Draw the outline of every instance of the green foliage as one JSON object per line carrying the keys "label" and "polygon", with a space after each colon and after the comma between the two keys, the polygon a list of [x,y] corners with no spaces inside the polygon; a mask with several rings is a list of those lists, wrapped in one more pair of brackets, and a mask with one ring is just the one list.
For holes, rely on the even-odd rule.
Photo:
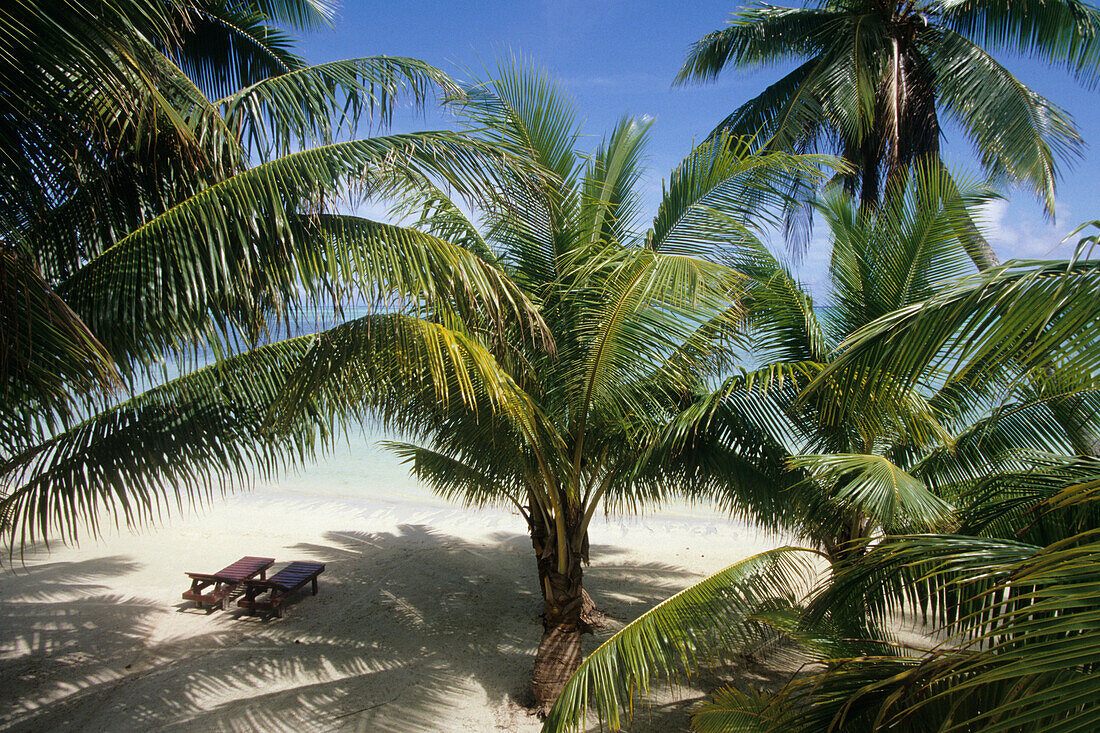
{"label": "green foliage", "polygon": [[[80,525],[96,532],[103,510],[128,524],[151,520],[172,495],[177,501],[207,497],[219,480],[240,487],[249,475],[269,476],[284,461],[303,461],[328,444],[335,423],[362,413],[315,406],[319,393],[279,424],[286,434],[267,431],[291,376],[300,373],[312,341],[269,343],[283,332],[300,332],[342,319],[349,304],[392,319],[432,315],[436,324],[404,327],[401,340],[384,340],[380,324],[358,347],[389,349],[390,359],[373,364],[374,373],[405,369],[410,381],[435,374],[448,395],[446,379],[416,361],[461,363],[466,330],[503,335],[536,348],[552,347],[551,337],[529,300],[506,276],[461,247],[416,230],[332,212],[372,200],[414,199],[429,185],[472,198],[489,194],[505,180],[522,189],[546,175],[506,149],[453,132],[433,132],[354,138],[363,121],[387,121],[397,98],[421,106],[435,90],[451,96],[460,89],[437,69],[411,59],[372,56],[310,67],[292,54],[290,38],[276,24],[307,28],[331,22],[333,7],[317,0],[270,2],[108,3],[96,10],[67,5],[55,12],[20,1],[0,12],[0,83],[4,84],[0,132],[7,174],[0,186],[0,302],[5,357],[0,365],[0,525],[11,542],[77,538]],[[243,373],[255,374],[253,384],[231,382]]]}
{"label": "green foliage", "polygon": [[[670,492],[666,474],[649,470],[678,447],[661,434],[689,398],[717,379],[729,362],[745,312],[740,302],[750,282],[727,259],[737,241],[758,242],[752,232],[795,175],[817,177],[830,160],[775,153],[755,155],[744,141],[726,136],[698,147],[674,170],[650,229],[640,227],[638,186],[648,125],[623,118],[587,158],[575,149],[581,134],[573,107],[546,76],[511,66],[466,91],[455,103],[478,141],[527,156],[552,174],[537,187],[520,178],[498,177],[494,196],[480,210],[477,225],[431,187],[405,201],[404,212],[418,215],[416,225],[432,235],[450,237],[501,267],[536,308],[557,349],[552,353],[536,344],[433,313],[428,317],[464,330],[464,337],[481,343],[500,376],[467,379],[442,362],[437,377],[457,386],[462,398],[440,402],[437,394],[416,394],[398,377],[372,382],[347,377],[345,355],[356,351],[322,339],[310,354],[295,393],[303,396],[333,381],[342,382],[341,394],[383,413],[411,440],[390,445],[418,477],[441,494],[474,506],[508,501],[525,517],[539,553],[540,589],[546,601],[547,626],[579,635],[578,618],[550,619],[563,608],[580,608],[580,562],[588,559],[588,526],[597,511],[611,502],[628,508]],[[570,579],[560,584],[571,596],[555,597],[553,575]]]}
{"label": "green foliage", "polygon": [[[783,267],[764,250],[743,245],[736,257],[751,280],[744,301],[748,342],[762,360],[755,370],[736,373],[681,413],[663,434],[673,459],[657,451],[641,480],[677,482],[692,494],[714,498],[735,513],[770,529],[796,534],[825,549],[832,571],[806,580],[815,550],[776,550],[795,565],[770,565],[767,574],[718,573],[658,606],[623,628],[585,660],[548,718],[546,730],[578,730],[588,704],[615,730],[660,674],[679,681],[702,666],[728,661],[749,649],[785,649],[820,667],[794,675],[773,695],[724,687],[694,712],[692,726],[700,731],[943,730],[1081,730],[1095,726],[1093,670],[1098,464],[1082,456],[1098,425],[1097,342],[1074,329],[1093,322],[1092,263],[1079,255],[1069,262],[1014,265],[972,276],[955,222],[965,201],[983,190],[946,196],[947,178],[917,173],[906,192],[869,211],[841,196],[826,197],[819,207],[833,236],[832,287],[827,307],[817,308]],[[905,612],[941,642],[930,648],[907,646],[889,632]],[[751,569],[767,554],[745,561]]]}
{"label": "green foliage", "polygon": [[924,483],[882,456],[847,453],[846,454],[800,455],[791,459],[789,465],[795,469],[805,469],[814,480],[826,484],[840,510],[864,515],[888,531],[896,531],[904,527],[931,529],[950,524],[953,518],[951,505],[929,491]]}
{"label": "green foliage", "polygon": [[625,721],[621,713],[633,710],[634,696],[647,696],[655,677],[663,675],[675,680],[690,676],[702,661],[713,657],[713,649],[742,649],[758,643],[771,630],[767,612],[797,606],[816,582],[815,551],[787,546],[742,560],[669,598],[640,616],[606,641],[585,660],[566,686],[547,718],[544,730],[552,731],[580,729],[585,711],[591,703],[612,730],[620,730]]}
{"label": "green foliage", "polygon": [[[678,396],[695,392],[726,363],[731,338],[744,314],[737,302],[747,280],[724,260],[733,240],[749,238],[760,207],[781,197],[782,182],[795,174],[812,175],[826,159],[806,159],[779,153],[753,157],[743,141],[727,138],[700,147],[675,170],[650,231],[639,229],[636,190],[647,127],[628,119],[621,121],[587,160],[574,149],[580,134],[574,109],[543,74],[505,67],[495,77],[470,89],[458,105],[483,140],[523,152],[556,175],[549,185],[536,189],[503,179],[495,204],[486,209],[482,231],[431,191],[409,205],[424,207],[419,225],[432,233],[459,237],[474,251],[493,257],[539,308],[557,347],[555,356],[524,347],[510,351],[496,341],[488,346],[530,407],[518,424],[476,425],[476,415],[449,414],[435,429],[416,429],[432,446],[395,445],[420,477],[444,493],[478,504],[493,500],[493,486],[515,503],[534,507],[535,520],[560,529],[579,548],[590,517],[606,496],[631,496],[637,458],[655,434],[654,427],[676,412]],[[486,486],[477,486],[473,476],[486,478]]]}
{"label": "green foliage", "polygon": [[[761,148],[805,152],[830,149],[852,165],[843,178],[847,191],[858,192],[865,207],[902,186],[913,165],[940,165],[941,114],[963,129],[985,171],[994,179],[1016,182],[1031,188],[1053,214],[1059,167],[1080,155],[1084,143],[1069,114],[1022,83],[989,54],[1001,49],[1066,67],[1086,84],[1094,85],[1100,71],[1100,9],[1080,1],[1024,2],[931,0],[917,3],[822,0],[798,9],[752,3],[734,14],[726,27],[706,35],[692,46],[676,82],[714,80],[725,68],[746,69],[788,61],[798,63],[792,71],[732,112],[714,132],[754,137]],[[996,265],[996,256],[969,221],[965,223],[964,243],[980,268]],[[809,223],[795,209],[788,220],[790,234],[804,245]],[[803,180],[792,189],[806,203],[814,198],[814,188]]]}
{"label": "green foliage", "polygon": [[[935,624],[952,641],[908,661],[874,656],[839,662],[816,681],[792,682],[781,696],[800,696],[809,688],[814,719],[837,729],[864,729],[854,721],[865,717],[879,727],[900,730],[1057,730],[1092,729],[1100,719],[1095,700],[1096,591],[1098,546],[1095,527],[1096,495],[1071,482],[1087,477],[1086,486],[1097,484],[1096,461],[1084,461],[1057,475],[1045,497],[1034,505],[1038,513],[1061,513],[1048,523],[1045,546],[1006,540],[960,536],[889,537],[839,574],[834,582],[814,603],[818,613],[827,608],[859,609],[884,616],[893,608],[910,607],[932,615]],[[1079,532],[1063,511],[1070,506],[1090,512],[1089,529]],[[806,730],[811,715],[807,711],[790,722]]]}
{"label": "green foliage", "polygon": [[[424,421],[441,412],[450,401],[468,399],[476,384],[480,393],[487,391],[498,400],[483,406],[487,411],[507,409],[507,400],[496,396],[511,386],[490,383],[499,376],[490,356],[475,342],[443,326],[402,314],[379,314],[351,320],[324,333],[294,337],[241,353],[148,389],[4,460],[5,476],[15,488],[2,497],[0,520],[18,532],[17,545],[48,539],[54,531],[67,540],[76,540],[84,527],[94,536],[105,519],[131,528],[158,519],[165,510],[202,500],[277,474],[288,466],[302,464],[339,438],[338,426],[371,417],[392,428],[408,426],[408,405],[416,403]],[[379,388],[400,378],[403,402],[364,411],[363,402],[350,397],[359,390]],[[317,359],[340,364],[340,377],[309,381],[302,376],[317,369]],[[271,430],[271,413],[292,399],[298,409],[282,411],[278,430]]]}

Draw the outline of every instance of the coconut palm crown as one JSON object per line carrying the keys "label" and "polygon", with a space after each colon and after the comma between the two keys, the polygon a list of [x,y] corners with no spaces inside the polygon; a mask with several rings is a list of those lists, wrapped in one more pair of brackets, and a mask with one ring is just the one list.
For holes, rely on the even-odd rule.
{"label": "coconut palm crown", "polygon": [[[1035,3],[923,1],[822,0],[797,8],[755,4],[735,14],[726,28],[712,32],[694,44],[677,78],[678,82],[711,80],[727,67],[746,68],[792,60],[798,66],[759,95],[738,107],[717,128],[741,135],[758,135],[772,148],[801,152],[830,149],[853,164],[853,173],[844,178],[849,191],[858,191],[865,206],[877,202],[885,190],[904,182],[914,161],[939,160],[943,115],[962,128],[984,170],[996,180],[1020,184],[1034,191],[1052,216],[1060,167],[1080,153],[1083,142],[1069,114],[1019,81],[990,54],[993,49],[1017,53],[1062,66],[1086,84],[1094,85],[1100,65],[1100,10],[1077,0]],[[972,236],[965,240],[979,268],[998,262],[987,243]]]}
{"label": "coconut palm crown", "polygon": [[558,181],[533,193],[526,187],[507,186],[479,230],[462,213],[427,190],[419,228],[462,243],[501,267],[537,307],[555,341],[555,353],[533,350],[512,339],[486,332],[477,337],[496,358],[504,388],[494,410],[480,385],[454,382],[454,390],[466,390],[476,398],[439,403],[435,390],[418,391],[399,378],[373,385],[359,379],[361,363],[353,340],[323,339],[301,374],[303,398],[315,384],[339,383],[347,402],[362,400],[416,440],[391,445],[419,478],[441,493],[474,505],[505,502],[522,515],[530,531],[544,605],[543,634],[532,675],[536,704],[548,707],[580,659],[583,561],[588,560],[588,531],[594,515],[604,506],[632,506],[656,493],[638,493],[631,479],[635,462],[661,423],[677,411],[680,401],[714,379],[728,360],[742,312],[738,302],[744,277],[723,262],[725,248],[745,235],[751,213],[776,203],[783,180],[793,174],[811,175],[824,161],[779,153],[752,157],[741,142],[727,138],[700,147],[674,171],[649,230],[639,227],[640,164],[648,125],[623,119],[589,158],[579,154],[575,112],[553,84],[538,73],[502,68],[497,79],[470,89],[460,108],[487,141],[523,149]]}

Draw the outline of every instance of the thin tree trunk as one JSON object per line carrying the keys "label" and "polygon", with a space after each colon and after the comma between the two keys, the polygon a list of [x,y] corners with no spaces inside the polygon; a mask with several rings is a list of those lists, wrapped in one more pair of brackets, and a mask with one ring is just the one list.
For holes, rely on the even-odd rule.
{"label": "thin tree trunk", "polygon": [[946,195],[952,197],[952,201],[944,202],[949,205],[953,203],[957,204],[962,211],[956,222],[955,228],[957,237],[980,272],[1000,265],[1000,261],[989,243],[978,228],[961,200],[961,196],[954,181],[946,167],[941,164],[941,175],[945,176],[946,188]]}
{"label": "thin tree trunk", "polygon": [[871,524],[867,517],[859,513],[854,513],[840,520],[838,529],[831,541],[827,541],[825,549],[833,568],[839,567],[863,555],[867,548],[857,541],[867,537]]}
{"label": "thin tree trunk", "polygon": [[[588,543],[587,532],[581,539],[579,552],[573,551],[574,541],[564,549],[567,553],[565,573],[559,573],[557,540],[550,518],[543,515],[541,509],[532,502],[529,506],[529,530],[536,559],[538,580],[543,599],[543,633],[534,663],[532,678],[532,690],[536,709],[543,713],[547,712],[582,661],[580,636],[604,625],[607,617],[597,607],[583,587],[583,566],[588,560]],[[573,537],[582,518],[578,513],[569,524],[567,535]]]}
{"label": "thin tree trunk", "polygon": [[968,213],[956,226],[956,233],[968,254],[981,272],[1000,265],[1000,261],[991,246],[974,223]]}
{"label": "thin tree trunk", "polygon": [[872,147],[869,137],[861,143],[860,155],[862,162],[860,166],[860,211],[867,211],[875,209],[880,203],[878,156],[877,151]]}

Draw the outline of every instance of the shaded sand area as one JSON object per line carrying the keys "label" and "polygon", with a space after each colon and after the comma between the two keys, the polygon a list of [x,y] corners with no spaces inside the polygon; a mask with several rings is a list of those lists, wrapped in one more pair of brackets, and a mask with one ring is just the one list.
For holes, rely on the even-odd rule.
{"label": "shaded sand area", "polygon": [[[404,479],[399,492],[380,487],[353,501],[335,480],[327,490],[308,490],[303,479],[217,501],[205,510],[180,515],[143,534],[115,533],[102,540],[28,555],[24,566],[0,570],[0,727],[13,730],[185,730],[536,731],[540,725],[522,706],[540,627],[533,558],[521,517],[505,510],[465,511],[436,499]],[[597,520],[591,533],[593,565],[586,570],[586,584],[597,603],[619,621],[628,620],[702,575],[780,542],[704,510],[681,509],[639,518]],[[184,570],[212,572],[245,554],[276,557],[276,569],[291,559],[326,562],[318,597],[302,594],[287,608],[286,618],[265,621],[234,610],[205,614],[179,598],[187,583]],[[657,710],[639,728],[682,726],[682,712]],[[586,653],[600,640],[585,636]]]}

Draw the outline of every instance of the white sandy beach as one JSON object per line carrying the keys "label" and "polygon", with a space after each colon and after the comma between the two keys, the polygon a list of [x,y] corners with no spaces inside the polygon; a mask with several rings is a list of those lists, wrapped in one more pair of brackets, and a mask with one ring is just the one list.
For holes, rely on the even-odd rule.
{"label": "white sandy beach", "polygon": [[[465,510],[438,499],[412,482],[392,457],[360,446],[272,486],[218,500],[202,510],[178,514],[143,533],[115,532],[100,540],[29,554],[23,564],[0,572],[0,728],[16,730],[114,731],[185,730],[535,731],[540,724],[522,708],[540,625],[533,556],[521,517],[505,510]],[[620,622],[630,619],[702,575],[781,542],[702,508],[679,507],[640,518],[600,518],[591,530],[592,560],[584,582],[599,606]],[[301,593],[283,618],[266,621],[233,611],[205,614],[179,598],[187,583],[184,570],[213,572],[243,555],[275,556],[275,570],[295,558],[326,563],[318,597]],[[684,715],[656,712],[637,727],[683,726]],[[600,640],[585,636],[586,653]]]}

